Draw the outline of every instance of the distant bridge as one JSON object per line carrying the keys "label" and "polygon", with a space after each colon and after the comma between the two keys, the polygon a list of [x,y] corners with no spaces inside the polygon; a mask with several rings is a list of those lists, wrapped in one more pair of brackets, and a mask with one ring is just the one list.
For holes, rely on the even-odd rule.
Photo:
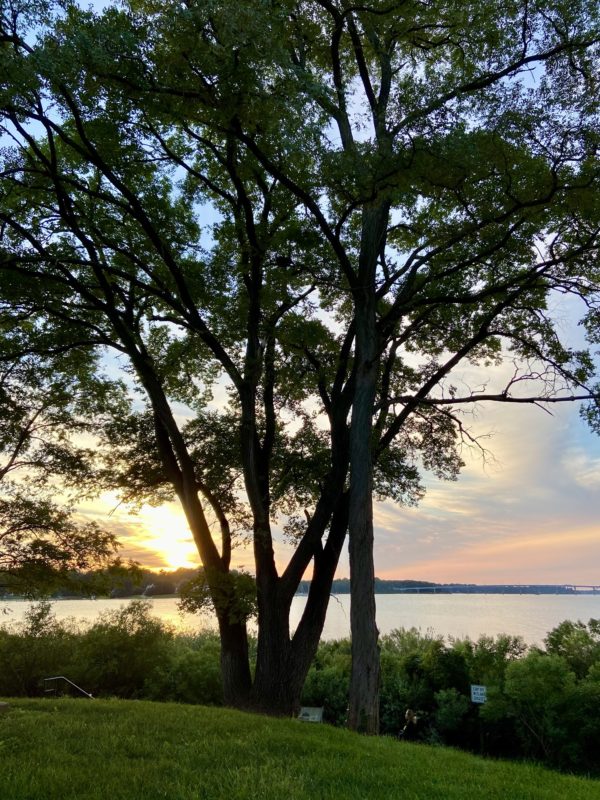
{"label": "distant bridge", "polygon": [[461,593],[516,594],[600,594],[600,585],[558,584],[543,585],[529,584],[500,584],[496,585],[482,584],[443,584],[439,585],[416,585],[405,587],[389,587],[393,593]]}

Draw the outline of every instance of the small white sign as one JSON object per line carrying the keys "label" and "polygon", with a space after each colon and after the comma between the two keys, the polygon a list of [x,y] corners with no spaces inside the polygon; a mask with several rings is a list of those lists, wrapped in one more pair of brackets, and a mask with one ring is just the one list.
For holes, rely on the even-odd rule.
{"label": "small white sign", "polygon": [[487,698],[487,687],[483,685],[471,685],[471,702],[481,704],[486,702]]}
{"label": "small white sign", "polygon": [[298,719],[302,721],[309,722],[322,722],[323,718],[324,707],[302,707],[299,714]]}

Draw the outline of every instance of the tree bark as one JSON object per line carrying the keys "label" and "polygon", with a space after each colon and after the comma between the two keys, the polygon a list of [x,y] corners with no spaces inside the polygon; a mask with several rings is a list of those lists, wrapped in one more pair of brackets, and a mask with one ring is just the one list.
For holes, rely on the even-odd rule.
{"label": "tree bark", "polygon": [[219,628],[221,648],[220,660],[223,689],[223,697],[225,705],[237,708],[244,708],[249,706],[252,681],[249,665],[248,640],[245,622],[236,623],[232,624],[223,619],[219,619]]}
{"label": "tree bark", "polygon": [[352,412],[350,438],[349,540],[351,603],[352,662],[350,688],[348,725],[351,729],[374,735],[379,732],[379,701],[380,665],[374,589],[373,528],[373,464],[372,441],[374,405],[379,369],[379,357],[376,309],[376,274],[377,260],[385,242],[389,210],[389,204],[385,201],[363,208],[358,280],[353,290],[356,328],[356,384]]}
{"label": "tree bark", "polygon": [[372,474],[371,440],[372,414],[375,391],[376,369],[371,359],[365,358],[359,367],[356,392],[352,415],[349,544],[350,569],[352,658],[348,722],[350,729],[370,734],[379,733],[379,694],[380,672],[378,638],[374,590]]}
{"label": "tree bark", "polygon": [[289,631],[289,613],[293,595],[284,590],[280,581],[272,602],[264,611],[260,628],[256,674],[252,694],[252,707],[267,713],[288,716],[296,714],[300,708],[301,694],[307,675],[317,650],[326,616],[333,580],[346,534],[348,518],[348,499],[346,493],[338,499],[332,519],[328,537],[324,547],[319,546],[315,552],[313,575],[305,608],[297,628],[290,640]]}

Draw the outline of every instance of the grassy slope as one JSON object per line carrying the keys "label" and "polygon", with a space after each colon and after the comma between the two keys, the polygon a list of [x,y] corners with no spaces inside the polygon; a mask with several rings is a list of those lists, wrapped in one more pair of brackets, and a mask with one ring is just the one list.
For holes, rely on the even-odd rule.
{"label": "grassy slope", "polygon": [[0,715],[0,799],[5,800],[193,800],[285,800],[330,799],[475,800],[493,798],[505,800],[600,800],[600,782],[565,776],[537,767],[481,759],[458,751],[399,742],[384,738],[369,739],[328,727],[267,718],[220,709],[146,702],[66,700],[10,700],[11,711]]}

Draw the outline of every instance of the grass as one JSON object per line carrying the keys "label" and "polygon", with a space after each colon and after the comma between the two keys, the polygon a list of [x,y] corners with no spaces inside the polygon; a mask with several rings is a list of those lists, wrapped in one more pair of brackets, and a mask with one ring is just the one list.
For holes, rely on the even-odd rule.
{"label": "grass", "polygon": [[10,710],[0,715],[0,799],[5,800],[237,800],[467,800],[600,800],[600,781],[562,775],[537,766],[488,760],[450,749],[394,741],[386,738],[366,738],[324,725],[312,725],[213,708],[123,700],[10,700]]}

